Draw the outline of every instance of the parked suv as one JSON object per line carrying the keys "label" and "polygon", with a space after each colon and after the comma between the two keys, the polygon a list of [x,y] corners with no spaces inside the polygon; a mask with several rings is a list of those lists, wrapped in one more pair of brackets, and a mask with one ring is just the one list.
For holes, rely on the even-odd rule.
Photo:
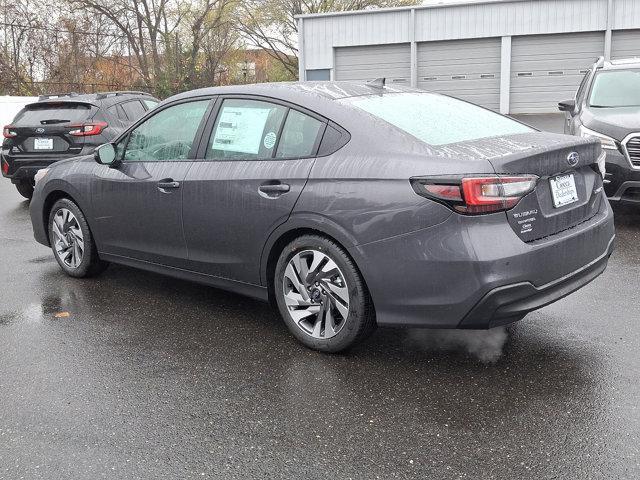
{"label": "parked suv", "polygon": [[559,102],[559,109],[566,113],[565,133],[599,139],[606,154],[606,173],[604,183],[605,191],[610,200],[634,203],[640,203],[640,58],[606,61],[601,57],[586,74],[577,92],[575,99]]}
{"label": "parked suv", "polygon": [[27,198],[31,198],[33,193],[34,176],[37,171],[57,161],[71,157],[89,154],[98,146],[116,138],[129,126],[157,104],[158,100],[143,92],[126,92],[122,91],[80,95],[73,93],[41,96],[37,102],[26,105],[16,116],[11,124],[4,127],[3,132],[4,138],[0,160],[2,175],[11,179],[20,194]]}

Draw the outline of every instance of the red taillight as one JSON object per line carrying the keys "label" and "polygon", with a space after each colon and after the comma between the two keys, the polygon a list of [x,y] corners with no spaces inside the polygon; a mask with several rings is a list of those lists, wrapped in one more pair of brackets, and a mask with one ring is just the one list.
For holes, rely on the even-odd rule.
{"label": "red taillight", "polygon": [[8,174],[9,170],[9,165],[7,161],[3,159],[2,160],[2,171],[5,175]]}
{"label": "red taillight", "polygon": [[445,179],[441,177],[425,178],[415,178],[411,180],[414,190],[420,195],[440,201],[458,212],[468,214],[482,214],[511,209],[527,194],[534,189],[538,179],[536,175],[520,175],[518,176],[492,176],[449,178]]}
{"label": "red taillight", "polygon": [[105,122],[95,122],[93,123],[89,123],[73,125],[68,126],[72,129],[69,132],[70,135],[77,136],[88,136],[97,135],[101,133],[109,125]]}
{"label": "red taillight", "polygon": [[6,125],[8,126],[4,126],[3,130],[3,134],[4,138],[12,138],[17,136],[17,133],[11,129],[14,128],[10,125]]}

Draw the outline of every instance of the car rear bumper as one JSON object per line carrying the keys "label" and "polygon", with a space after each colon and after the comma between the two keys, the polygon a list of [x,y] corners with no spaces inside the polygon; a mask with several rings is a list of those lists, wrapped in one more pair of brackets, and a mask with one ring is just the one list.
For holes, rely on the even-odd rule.
{"label": "car rear bumper", "polygon": [[603,271],[613,248],[614,230],[612,209],[603,197],[598,214],[579,225],[541,240],[527,243],[518,238],[506,220],[504,213],[475,217],[469,217],[453,214],[444,222],[433,227],[388,239],[355,247],[352,253],[361,269],[374,302],[378,323],[384,325],[442,328],[486,328],[519,320],[528,312],[557,300],[586,284]]}
{"label": "car rear bumper", "polygon": [[479,329],[491,328],[515,322],[523,318],[527,313],[550,304],[574,292],[590,282],[605,271],[609,257],[613,251],[614,238],[611,238],[610,244],[602,256],[575,272],[541,287],[537,287],[528,281],[496,288],[487,293],[465,317],[460,324],[458,328]]}
{"label": "car rear bumper", "polygon": [[39,169],[46,168],[55,162],[76,156],[76,154],[72,155],[67,154],[63,155],[57,155],[38,157],[33,156],[17,157],[3,154],[1,160],[4,164],[5,161],[8,165],[8,171],[5,175],[3,168],[2,173],[4,177],[11,179],[14,184],[23,180],[33,180],[35,174]]}
{"label": "car rear bumper", "polygon": [[606,164],[606,174],[604,182],[604,188],[610,201],[640,204],[640,169],[632,168],[631,164],[624,155],[616,151],[607,151]]}

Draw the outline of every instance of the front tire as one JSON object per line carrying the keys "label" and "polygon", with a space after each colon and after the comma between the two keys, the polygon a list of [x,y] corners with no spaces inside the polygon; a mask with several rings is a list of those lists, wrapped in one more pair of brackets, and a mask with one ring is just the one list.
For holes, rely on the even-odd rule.
{"label": "front tire", "polygon": [[306,235],[298,238],[285,247],[281,253],[276,266],[273,282],[276,301],[280,312],[287,326],[296,338],[309,348],[325,352],[339,352],[347,349],[368,337],[376,327],[373,305],[365,284],[355,264],[341,246],[326,238],[314,235]]}
{"label": "front tire", "polygon": [[81,278],[94,276],[102,272],[109,264],[100,260],[90,229],[83,214],[77,205],[71,200],[64,198],[57,201],[53,206],[49,215],[49,237],[54,256],[64,272],[71,277]]}
{"label": "front tire", "polygon": [[28,180],[22,180],[15,184],[17,191],[25,198],[30,200],[32,198],[34,190],[34,186],[32,182]]}

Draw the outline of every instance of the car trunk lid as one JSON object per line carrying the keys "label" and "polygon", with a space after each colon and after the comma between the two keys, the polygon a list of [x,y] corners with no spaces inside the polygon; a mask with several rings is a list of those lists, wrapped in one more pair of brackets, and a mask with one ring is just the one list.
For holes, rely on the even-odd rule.
{"label": "car trunk lid", "polygon": [[571,228],[593,217],[599,211],[602,198],[602,178],[598,170],[598,159],[601,153],[599,141],[548,133],[536,132],[510,136],[491,138],[447,146],[448,154],[469,155],[488,160],[498,175],[521,175],[532,174],[539,177],[536,188],[528,194],[513,208],[506,212],[508,220],[515,233],[525,242],[535,241]]}

